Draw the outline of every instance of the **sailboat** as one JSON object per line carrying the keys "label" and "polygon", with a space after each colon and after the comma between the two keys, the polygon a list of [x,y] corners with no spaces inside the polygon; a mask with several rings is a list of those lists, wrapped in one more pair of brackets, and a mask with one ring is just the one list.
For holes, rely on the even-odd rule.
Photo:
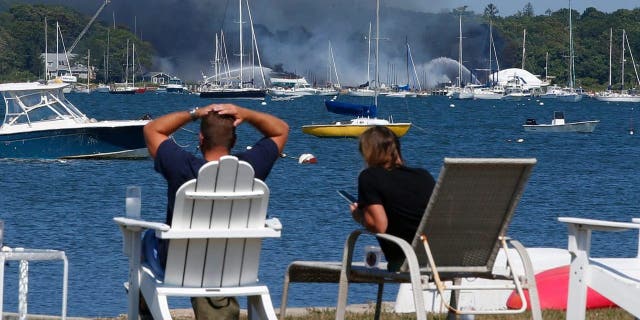
{"label": "sailboat", "polygon": [[412,125],[411,123],[395,123],[385,119],[377,118],[377,114],[379,83],[379,26],[379,22],[380,0],[376,0],[376,16],[375,71],[374,102],[372,105],[364,105],[342,102],[334,99],[325,101],[325,105],[328,111],[338,114],[348,115],[357,117],[347,122],[337,122],[330,124],[326,124],[308,125],[302,126],[302,132],[319,137],[359,137],[363,132],[372,127],[377,126],[384,126],[393,131],[396,136],[400,137],[406,134]]}
{"label": "sailboat", "polygon": [[[217,73],[212,77],[204,79],[204,83],[201,87],[199,97],[204,98],[245,99],[264,99],[266,94],[266,89],[253,87],[254,81],[253,76],[250,81],[245,81],[244,75],[243,27],[243,11],[242,0],[239,0],[239,52],[239,75],[235,82],[230,80],[224,84],[209,81],[213,78],[217,79]],[[246,5],[249,16],[252,36],[252,48],[254,46],[263,82],[266,87],[266,82],[262,68],[250,10],[249,5],[247,0]],[[219,53],[217,47],[216,49],[216,57]]]}
{"label": "sailboat", "polygon": [[[331,41],[329,41],[329,54],[328,59],[327,78],[327,82],[325,87],[316,88],[318,95],[333,96],[339,94],[339,89],[341,88],[340,81],[338,75],[332,48]],[[333,76],[335,73],[335,83],[333,80]]]}
{"label": "sailboat", "polygon": [[[625,54],[625,44],[628,46],[630,54],[632,58],[632,62],[634,66],[634,72],[635,70],[635,62],[628,41],[625,30],[623,28],[622,43],[621,74],[621,88],[620,92],[616,92],[612,91],[611,61],[612,59],[611,55],[612,51],[612,30],[610,30],[610,43],[609,74],[609,83],[608,90],[604,92],[598,92],[595,97],[598,101],[613,102],[640,102],[640,95],[630,93],[626,90],[624,90],[624,76]],[[638,74],[636,70],[636,78],[638,78]],[[638,80],[639,85],[640,84],[640,80]]]}
{"label": "sailboat", "polygon": [[86,87],[84,88],[78,88],[77,86],[75,92],[80,93],[84,93],[88,94],[91,93],[90,83],[91,75],[90,56],[90,50],[87,50],[87,66],[86,83]]}
{"label": "sailboat", "polygon": [[[77,77],[72,74],[71,67],[69,61],[69,59],[62,35],[62,33],[58,22],[56,22],[56,79],[66,83],[75,84],[77,81]],[[59,54],[59,39],[62,43],[63,49],[64,51],[67,70],[60,70],[60,60],[58,56]]]}
{"label": "sailboat", "polygon": [[471,88],[463,85],[462,76],[462,68],[463,64],[462,53],[462,15],[460,15],[459,20],[459,50],[458,71],[457,84],[449,89],[448,95],[455,99],[472,99],[474,96],[473,92]]}
{"label": "sailboat", "polygon": [[574,51],[573,41],[572,24],[572,14],[571,1],[569,1],[569,44],[570,48],[569,75],[569,87],[564,89],[556,94],[556,98],[561,101],[566,102],[578,102],[582,100],[582,94],[578,93],[574,88],[575,80],[575,74]]}
{"label": "sailboat", "polygon": [[[128,81],[129,71],[129,40],[127,40],[126,58],[125,75],[125,83],[115,83],[113,87],[109,91],[109,93],[114,94],[135,94],[138,89],[134,85],[129,85]],[[135,44],[133,44],[133,50],[135,53]],[[135,85],[135,75],[132,79]]]}
{"label": "sailboat", "polygon": [[[375,95],[375,91],[371,89],[370,69],[371,47],[371,23],[369,24],[368,43],[367,68],[367,79],[365,83],[360,85],[356,88],[349,90],[348,95],[352,96],[365,97],[372,97]],[[377,82],[376,85],[377,87]]]}
{"label": "sailboat", "polygon": [[492,32],[492,23],[490,20],[489,29],[489,66],[488,70],[489,78],[487,81],[487,87],[476,88],[473,93],[474,99],[483,100],[500,100],[505,94],[504,87],[497,85],[497,79],[492,79],[492,73],[493,69],[492,64],[492,55],[495,55],[497,70],[498,71],[495,75],[497,76],[500,70]]}
{"label": "sailboat", "polygon": [[416,69],[413,60],[410,47],[409,45],[408,38],[405,39],[406,55],[406,84],[402,86],[395,86],[393,91],[387,93],[386,96],[389,97],[402,98],[413,97],[417,97],[417,93],[411,90],[411,84],[410,63],[413,67],[413,74],[415,77],[415,85],[417,85],[417,90],[421,92],[421,85],[417,75]]}

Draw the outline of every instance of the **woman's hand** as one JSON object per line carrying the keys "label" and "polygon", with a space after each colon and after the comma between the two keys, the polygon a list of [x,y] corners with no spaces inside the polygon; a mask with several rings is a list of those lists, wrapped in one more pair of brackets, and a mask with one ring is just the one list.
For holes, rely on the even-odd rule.
{"label": "woman's hand", "polygon": [[357,223],[362,224],[363,222],[364,214],[361,209],[360,211],[358,208],[357,202],[356,202],[349,204],[350,209],[352,216],[352,217]]}

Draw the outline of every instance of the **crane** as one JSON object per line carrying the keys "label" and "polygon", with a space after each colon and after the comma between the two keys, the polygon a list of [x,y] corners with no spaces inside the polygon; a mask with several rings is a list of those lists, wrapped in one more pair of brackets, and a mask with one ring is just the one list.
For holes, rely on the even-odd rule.
{"label": "crane", "polygon": [[69,49],[67,53],[67,54],[71,54],[71,53],[78,43],[82,38],[86,32],[98,16],[107,4],[109,4],[111,0],[104,0],[104,2],[97,11],[88,23],[81,32]]}

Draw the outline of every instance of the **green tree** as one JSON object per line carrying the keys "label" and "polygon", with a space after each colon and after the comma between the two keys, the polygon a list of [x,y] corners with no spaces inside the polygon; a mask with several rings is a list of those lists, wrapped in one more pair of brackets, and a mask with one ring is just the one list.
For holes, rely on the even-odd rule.
{"label": "green tree", "polygon": [[496,16],[498,15],[499,11],[496,6],[492,3],[491,3],[487,5],[484,10],[484,16],[485,18],[489,18],[493,20],[495,20]]}
{"label": "green tree", "polygon": [[535,15],[534,12],[533,5],[530,3],[532,2],[527,2],[524,7],[522,13],[522,15],[528,17],[532,17]]}
{"label": "green tree", "polygon": [[[44,68],[42,55],[45,51],[45,17],[47,22],[47,33],[49,52],[55,52],[56,30],[56,21],[60,26],[62,35],[67,50],[68,48],[91,18],[63,6],[53,6],[19,4],[11,6],[8,10],[0,12],[0,53],[0,81],[19,81],[44,79]],[[92,56],[91,66],[103,67],[103,57],[106,53],[107,27],[96,21],[92,26],[89,31],[74,50],[79,62],[86,64],[86,51],[91,48]],[[136,42],[136,64],[146,68],[151,67],[151,60],[154,50],[150,43],[139,40],[129,31],[125,29],[118,29],[118,41],[127,37]],[[119,59],[114,56],[114,65],[123,65],[125,58]],[[118,42],[113,51],[119,50],[118,46],[124,48],[126,44],[126,40],[122,43]],[[97,73],[102,75],[101,69]]]}

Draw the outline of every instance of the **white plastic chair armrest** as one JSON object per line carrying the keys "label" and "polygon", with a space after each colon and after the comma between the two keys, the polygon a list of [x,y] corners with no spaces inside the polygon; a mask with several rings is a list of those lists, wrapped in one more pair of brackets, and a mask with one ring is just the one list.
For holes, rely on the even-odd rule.
{"label": "white plastic chair armrest", "polygon": [[144,229],[152,229],[160,231],[167,231],[171,228],[169,226],[163,223],[144,221],[146,220],[141,220],[124,217],[116,217],[112,219],[119,225],[127,229],[132,229],[137,231]]}
{"label": "white plastic chair armrest", "polygon": [[631,229],[640,229],[640,223],[630,223],[610,221],[603,220],[589,219],[580,218],[564,217],[559,217],[558,221],[566,223],[575,225],[580,228],[584,229],[600,231],[609,231],[614,232],[625,231]]}
{"label": "white plastic chair armrest", "polygon": [[274,218],[276,217],[268,219],[265,222],[265,226],[268,228],[278,231],[281,231],[282,229],[282,225],[278,218]]}
{"label": "white plastic chair armrest", "polygon": [[229,229],[206,229],[202,230],[190,229],[186,229],[182,230],[178,229],[171,229],[167,231],[156,231],[156,237],[163,239],[204,239],[227,238],[272,238],[281,236],[281,231],[263,227],[261,228],[251,228]]}

